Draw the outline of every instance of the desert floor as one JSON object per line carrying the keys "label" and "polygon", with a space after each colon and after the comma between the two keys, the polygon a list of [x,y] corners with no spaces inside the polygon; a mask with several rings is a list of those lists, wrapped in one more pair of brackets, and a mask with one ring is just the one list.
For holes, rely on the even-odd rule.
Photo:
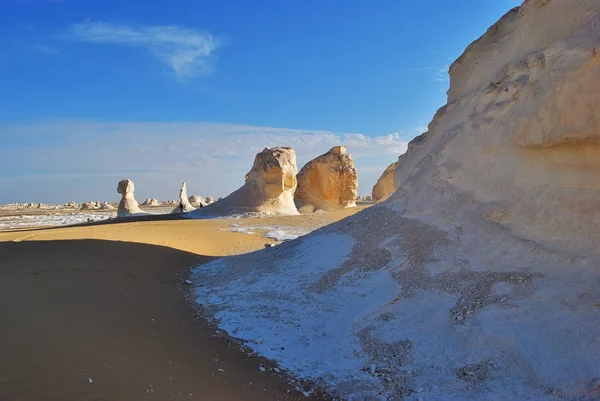
{"label": "desert floor", "polygon": [[[0,231],[0,315],[3,319],[0,339],[0,400],[34,400],[57,401],[82,400],[155,400],[174,399],[197,400],[291,400],[306,399],[289,377],[275,371],[273,363],[245,354],[237,343],[217,333],[196,309],[185,283],[190,268],[216,257],[253,251],[275,241],[261,236],[269,229],[260,227],[296,227],[314,229],[355,213],[362,207],[324,214],[237,220],[186,220],[157,216],[129,222],[116,222],[47,229]],[[236,228],[253,227],[252,234],[231,231],[233,223]],[[325,397],[314,394],[309,399],[321,399]]]}

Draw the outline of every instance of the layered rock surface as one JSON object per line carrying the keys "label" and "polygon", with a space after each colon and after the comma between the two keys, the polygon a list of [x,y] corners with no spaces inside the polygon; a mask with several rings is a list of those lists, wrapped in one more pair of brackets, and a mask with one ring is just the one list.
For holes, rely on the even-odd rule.
{"label": "layered rock surface", "polygon": [[358,185],[357,174],[352,156],[347,151],[346,146],[336,146],[324,154],[307,163],[297,175],[298,185],[294,197],[298,209],[310,205],[315,209],[321,209],[325,211],[331,211],[349,207],[356,207],[356,202]]}
{"label": "layered rock surface", "polygon": [[[252,169],[247,174],[245,178],[245,184],[240,188],[226,197],[192,213],[191,217],[214,216],[227,215],[248,212],[285,214],[289,215],[298,214],[294,201],[294,194],[297,185],[296,176],[297,172],[295,151],[291,148],[283,147],[266,148],[256,155]],[[206,197],[207,204],[213,198]]]}
{"label": "layered rock surface", "polygon": [[400,399],[417,396],[427,400],[542,399],[600,399],[600,326],[598,322],[600,267],[600,182],[597,178],[600,171],[600,91],[596,90],[600,75],[600,1],[594,0],[529,0],[500,19],[451,66],[448,103],[437,112],[426,133],[414,139],[394,170],[397,191],[384,202],[302,238],[251,254],[221,259],[195,270],[198,301],[219,319],[220,327],[237,337],[249,340],[248,345],[301,377],[317,379],[337,395],[359,399]]}
{"label": "layered rock surface", "polygon": [[125,217],[141,213],[143,213],[140,209],[138,203],[134,197],[134,193],[135,187],[133,181],[127,178],[125,178],[118,183],[117,192],[123,196],[118,206],[117,213],[117,217]]}
{"label": "layered rock surface", "polygon": [[388,198],[395,190],[394,179],[394,175],[397,162],[394,162],[387,167],[382,174],[374,186],[372,190],[372,201],[378,203]]}

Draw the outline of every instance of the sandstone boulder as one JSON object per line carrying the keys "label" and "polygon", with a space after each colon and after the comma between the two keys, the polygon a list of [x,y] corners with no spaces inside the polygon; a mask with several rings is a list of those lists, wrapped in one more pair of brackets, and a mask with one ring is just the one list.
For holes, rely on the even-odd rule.
{"label": "sandstone boulder", "polygon": [[192,211],[196,209],[190,202],[188,199],[187,193],[186,182],[183,182],[180,190],[179,201],[177,207],[171,212],[174,214],[182,213],[186,213]]}
{"label": "sandstone boulder", "polygon": [[314,208],[329,211],[356,206],[357,191],[358,187],[357,173],[352,156],[347,151],[346,146],[336,146],[326,153],[307,163],[300,171],[297,177],[298,184],[294,197],[297,207],[311,204]]}
{"label": "sandstone boulder", "polygon": [[117,192],[123,196],[118,206],[117,215],[119,217],[125,217],[137,214],[143,213],[139,208],[138,202],[134,199],[134,191],[135,189],[133,181],[127,178],[125,178],[118,183]]}
{"label": "sandstone boulder", "polygon": [[397,162],[394,162],[386,168],[377,182],[374,186],[372,192],[372,198],[371,198],[374,202],[378,203],[388,198],[395,190],[394,179],[394,175]]}
{"label": "sandstone boulder", "polygon": [[206,207],[195,211],[191,215],[199,217],[209,215],[226,215],[247,212],[290,214],[298,214],[293,197],[296,186],[296,176],[297,172],[295,151],[291,148],[283,147],[266,148],[256,155],[252,169],[246,175],[244,185],[233,193],[218,202],[212,203],[210,197],[206,198],[207,203],[211,203]]}

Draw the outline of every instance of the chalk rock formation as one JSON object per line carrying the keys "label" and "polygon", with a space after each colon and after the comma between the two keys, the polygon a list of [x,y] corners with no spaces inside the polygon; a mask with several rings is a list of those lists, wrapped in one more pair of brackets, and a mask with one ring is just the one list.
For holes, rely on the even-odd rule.
{"label": "chalk rock formation", "polygon": [[82,203],[81,208],[83,210],[91,210],[96,209],[96,205],[95,202],[90,201]]}
{"label": "chalk rock formation", "polygon": [[[206,205],[207,204],[211,204],[215,202],[214,198],[213,198],[209,196],[205,198]],[[222,198],[218,199],[220,200],[224,199]]]}
{"label": "chalk rock formation", "polygon": [[[425,134],[414,139],[395,169],[396,192],[385,202],[308,235],[259,252],[216,260],[194,271],[198,301],[219,318],[220,326],[301,377],[319,376],[334,395],[356,399],[409,399],[417,389],[423,400],[558,399],[599,399],[600,349],[598,315],[600,272],[600,112],[600,0],[529,0],[500,19],[451,66],[448,103],[436,113]],[[285,348],[279,339],[251,342],[267,326],[286,333]]]}
{"label": "chalk rock formation", "polygon": [[192,205],[188,199],[187,193],[186,182],[183,182],[180,190],[179,201],[176,208],[171,212],[173,214],[186,213],[197,209]]}
{"label": "chalk rock formation", "polygon": [[103,210],[112,210],[116,208],[111,204],[109,202],[105,201],[100,205],[100,209]]}
{"label": "chalk rock formation", "polygon": [[321,209],[329,211],[356,206],[357,191],[358,185],[357,174],[352,157],[347,151],[346,146],[335,146],[326,153],[307,163],[300,171],[297,176],[298,184],[294,197],[297,207],[301,207],[305,205],[311,205],[316,209]]}
{"label": "chalk rock formation", "polygon": [[372,198],[371,198],[374,202],[378,203],[388,198],[395,190],[394,179],[394,175],[397,162],[394,162],[387,167],[382,174],[374,186],[372,190]]}
{"label": "chalk rock formation", "polygon": [[308,204],[298,208],[299,213],[304,214],[314,213],[315,209],[313,205]]}
{"label": "chalk rock formation", "polygon": [[[283,147],[264,148],[265,149],[256,155],[252,169],[246,175],[244,185],[223,199],[207,206],[192,213],[192,217],[199,217],[211,215],[226,215],[244,212],[291,214],[299,214],[294,203],[293,195],[296,188],[296,175],[297,171],[295,151],[291,148]],[[207,197],[205,201],[209,202],[213,198]]]}
{"label": "chalk rock formation", "polygon": [[189,197],[188,200],[194,207],[201,207],[206,205],[205,200],[205,199],[200,196],[196,195],[193,195]]}
{"label": "chalk rock formation", "polygon": [[153,198],[148,198],[140,205],[147,206],[159,206],[160,204],[160,203],[157,199]]}
{"label": "chalk rock formation", "polygon": [[133,181],[127,178],[125,178],[118,183],[117,192],[123,196],[118,206],[117,215],[119,217],[125,217],[141,213],[143,213],[139,208],[138,204],[134,197],[134,189],[135,189]]}

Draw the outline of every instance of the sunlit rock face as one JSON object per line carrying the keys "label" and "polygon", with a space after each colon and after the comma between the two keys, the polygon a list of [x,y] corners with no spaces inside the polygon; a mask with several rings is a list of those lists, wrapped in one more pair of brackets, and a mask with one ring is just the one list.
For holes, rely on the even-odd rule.
{"label": "sunlit rock face", "polygon": [[[296,161],[296,155],[294,149],[287,147],[266,148],[256,155],[252,168],[246,175],[244,185],[240,188],[226,197],[192,213],[192,217],[206,215],[224,215],[242,212],[270,213],[285,214],[289,215],[298,214],[294,201],[294,194],[297,185],[296,176],[297,172]],[[210,199],[206,197],[207,203]]]}
{"label": "sunlit rock face", "polygon": [[378,203],[388,198],[395,190],[394,179],[394,175],[397,162],[394,162],[387,167],[382,174],[374,186],[372,190],[372,201]]}
{"label": "sunlit rock face", "polygon": [[298,187],[295,194],[295,202],[299,208],[310,205],[317,210],[331,211],[349,207],[355,207],[356,203],[358,184],[357,173],[352,156],[348,152],[346,146],[335,146],[326,153],[307,163],[298,174]]}
{"label": "sunlit rock face", "polygon": [[134,197],[134,191],[135,189],[134,182],[127,178],[118,183],[117,192],[123,196],[118,206],[117,215],[119,217],[125,217],[136,214],[142,213],[137,202]]}

